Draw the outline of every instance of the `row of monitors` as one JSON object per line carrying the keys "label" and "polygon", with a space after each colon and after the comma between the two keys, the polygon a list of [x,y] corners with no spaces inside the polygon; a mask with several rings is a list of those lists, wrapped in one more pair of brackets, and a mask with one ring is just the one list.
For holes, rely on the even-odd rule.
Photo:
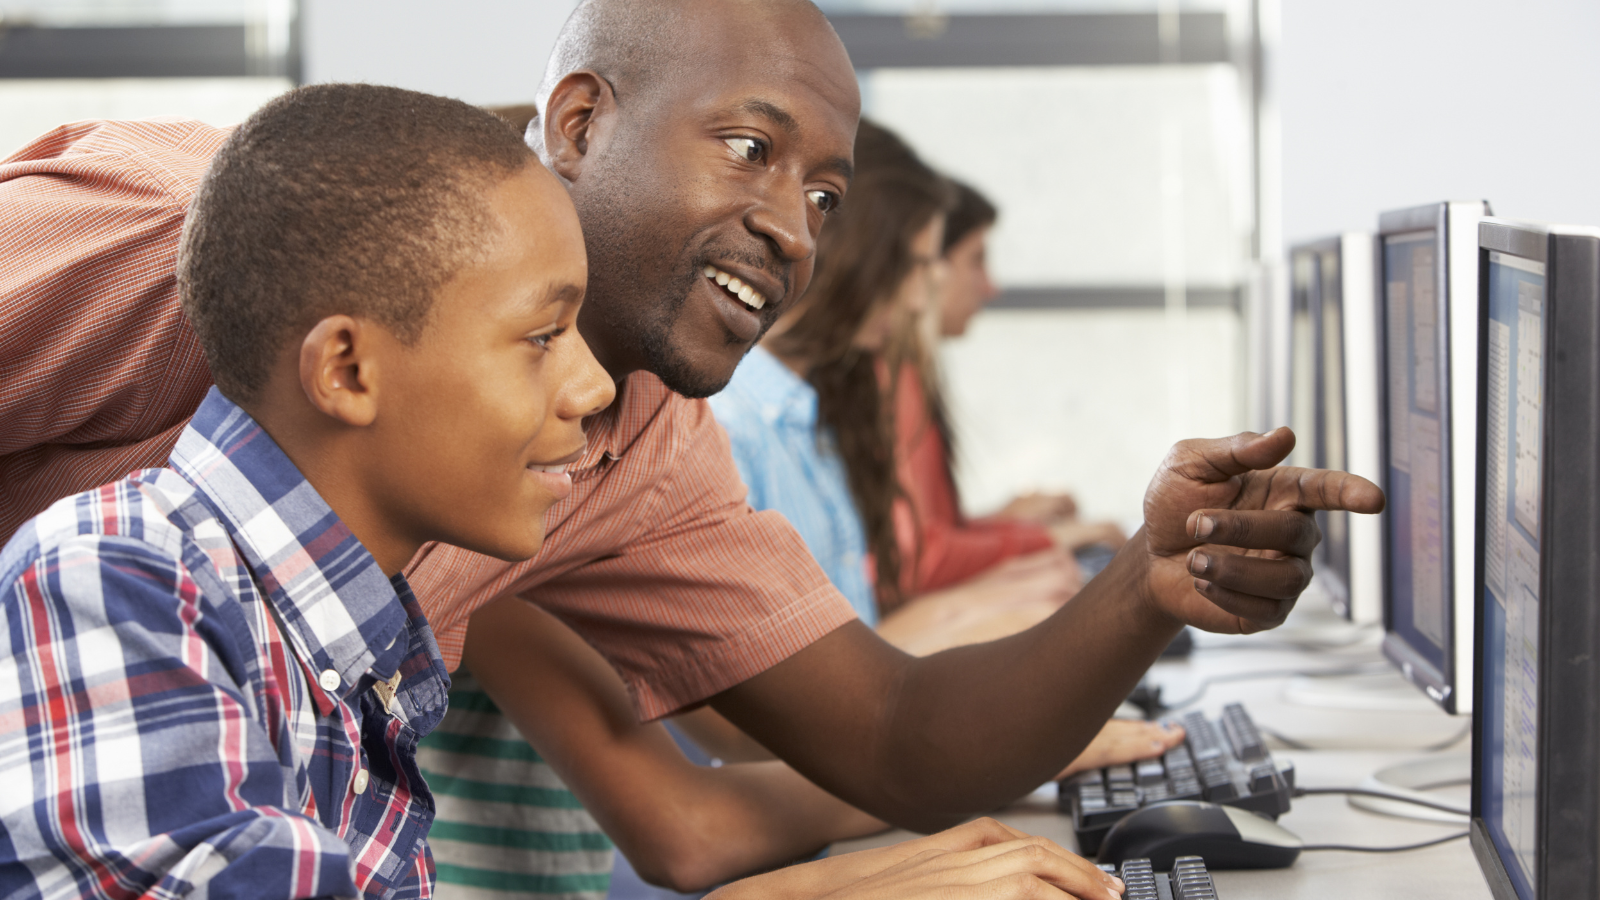
{"label": "row of monitors", "polygon": [[1473,712],[1472,844],[1498,900],[1600,897],[1600,648],[1600,229],[1547,226],[1488,217],[1487,203],[1441,203],[1382,215],[1377,235],[1348,235],[1298,246],[1292,252],[1290,339],[1291,422],[1304,437],[1297,462],[1379,476],[1390,503],[1381,517],[1323,516],[1322,579],[1337,608],[1356,621],[1383,621],[1385,654],[1416,685],[1452,714]]}

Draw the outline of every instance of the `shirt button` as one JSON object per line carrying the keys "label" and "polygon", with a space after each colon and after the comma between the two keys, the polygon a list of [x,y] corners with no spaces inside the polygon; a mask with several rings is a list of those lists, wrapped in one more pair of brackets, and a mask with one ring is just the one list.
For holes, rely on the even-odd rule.
{"label": "shirt button", "polygon": [[369,771],[364,769],[358,769],[354,776],[352,789],[355,794],[363,794],[367,787],[369,782]]}
{"label": "shirt button", "polygon": [[321,687],[328,691],[333,691],[339,688],[341,681],[340,675],[335,671],[330,668],[321,672],[318,680]]}

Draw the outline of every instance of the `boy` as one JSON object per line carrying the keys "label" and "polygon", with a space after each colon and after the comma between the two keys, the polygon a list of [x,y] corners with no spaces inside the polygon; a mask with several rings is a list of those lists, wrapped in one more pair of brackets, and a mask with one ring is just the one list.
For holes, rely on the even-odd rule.
{"label": "boy", "polygon": [[59,501],[19,530],[0,556],[0,844],[0,896],[430,896],[433,867],[424,841],[435,807],[415,763],[415,746],[443,714],[449,679],[432,632],[400,571],[425,541],[447,540],[505,560],[530,558],[542,545],[544,512],[572,489],[564,468],[585,450],[581,420],[611,403],[615,389],[573,327],[587,280],[582,238],[571,201],[514,132],[488,113],[455,101],[370,85],[329,85],[299,89],[267,105],[233,134],[213,162],[186,225],[178,262],[181,297],[216,380],[165,467]]}

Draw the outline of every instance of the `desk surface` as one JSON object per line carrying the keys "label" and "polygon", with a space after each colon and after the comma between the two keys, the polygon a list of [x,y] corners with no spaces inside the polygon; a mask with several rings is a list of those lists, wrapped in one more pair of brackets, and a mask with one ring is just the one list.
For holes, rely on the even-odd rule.
{"label": "desk surface", "polygon": [[[1293,761],[1300,787],[1353,787],[1382,766],[1430,756],[1429,749],[1463,735],[1468,718],[1447,716],[1388,671],[1376,649],[1376,632],[1360,633],[1329,621],[1312,598],[1306,598],[1283,632],[1240,638],[1200,637],[1199,648],[1187,662],[1159,662],[1151,674],[1169,702],[1191,696],[1206,679],[1213,679],[1196,707],[1215,717],[1225,702],[1243,701],[1260,727],[1316,749],[1292,749],[1268,736],[1275,757]],[[1490,893],[1466,839],[1421,850],[1395,853],[1306,852],[1292,867],[1280,870],[1216,872],[1214,876],[1222,900],[1397,896],[1459,900],[1489,900]],[[1341,795],[1299,797],[1279,822],[1309,844],[1403,845],[1463,831],[1465,826],[1384,816],[1351,807]],[[1008,824],[1076,850],[1069,819],[1055,811],[1053,784],[996,815]],[[887,844],[915,836],[899,830],[834,846],[835,853]],[[1469,793],[1464,784],[1429,792],[1442,801],[1466,807]],[[1360,670],[1358,675],[1294,679],[1289,672]],[[1346,646],[1310,649],[1292,644],[1295,638],[1337,643],[1360,636]],[[1464,736],[1449,748],[1459,754],[1469,746]],[[1221,681],[1247,674],[1264,677]]]}

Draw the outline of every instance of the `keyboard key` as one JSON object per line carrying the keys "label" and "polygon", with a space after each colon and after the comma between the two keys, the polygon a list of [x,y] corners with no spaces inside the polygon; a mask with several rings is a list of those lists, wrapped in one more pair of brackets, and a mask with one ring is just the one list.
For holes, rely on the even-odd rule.
{"label": "keyboard key", "polygon": [[1249,788],[1252,794],[1269,793],[1275,790],[1275,781],[1277,777],[1276,769],[1270,763],[1256,766],[1249,771]]}
{"label": "keyboard key", "polygon": [[1160,759],[1152,759],[1138,762],[1135,769],[1135,783],[1141,786],[1145,786],[1163,783],[1166,777],[1165,771]]}

